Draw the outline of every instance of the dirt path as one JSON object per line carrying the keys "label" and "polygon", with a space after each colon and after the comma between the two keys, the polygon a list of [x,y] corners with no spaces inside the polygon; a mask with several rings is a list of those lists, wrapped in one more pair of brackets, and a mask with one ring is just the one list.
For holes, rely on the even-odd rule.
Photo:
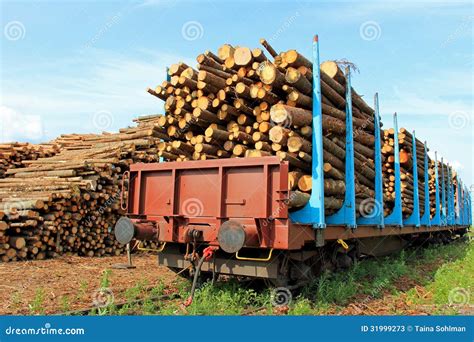
{"label": "dirt path", "polygon": [[126,262],[124,256],[114,257],[91,258],[79,257],[64,257],[48,260],[4,263],[0,265],[0,314],[17,314],[52,313],[83,308],[91,306],[99,288],[103,271],[107,269],[112,270],[109,277],[110,283],[110,288],[116,300],[124,300],[124,291],[139,284],[152,287],[161,285],[171,286],[177,276],[165,268],[157,266],[156,256],[150,255],[136,255],[133,261],[137,267],[133,269],[111,269],[114,264]]}

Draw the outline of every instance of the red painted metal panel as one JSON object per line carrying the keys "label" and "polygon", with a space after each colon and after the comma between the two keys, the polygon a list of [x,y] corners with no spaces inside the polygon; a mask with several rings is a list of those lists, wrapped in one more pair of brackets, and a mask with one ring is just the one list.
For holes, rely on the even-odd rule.
{"label": "red painted metal panel", "polygon": [[287,174],[288,166],[274,157],[262,158],[234,159],[210,161],[154,163],[156,164],[135,164],[131,166],[131,178],[129,204],[129,213],[136,215],[229,218],[264,218],[271,217],[287,218],[287,210],[281,199],[287,198]]}
{"label": "red painted metal panel", "polygon": [[285,249],[300,249],[308,239],[313,239],[313,230],[307,227],[290,230],[287,205],[285,201],[288,197],[288,164],[273,157],[232,159],[209,161],[183,162],[172,162],[152,164],[135,164],[131,166],[131,175],[129,203],[129,214],[135,217],[135,222],[153,222],[159,231],[158,238],[161,241],[185,243],[190,241],[189,230],[198,230],[202,232],[201,241],[216,245],[218,232],[222,223],[228,220],[235,220],[243,225],[248,233],[252,232],[257,240],[249,241],[247,247],[255,247]]}
{"label": "red painted metal panel", "polygon": [[172,170],[163,170],[161,171],[155,171],[141,172],[140,206],[140,214],[145,215],[156,215],[165,216],[172,215],[173,211],[172,204],[172,200],[174,196],[172,177]]}
{"label": "red painted metal panel", "polygon": [[267,212],[265,204],[267,196],[269,196],[267,186],[267,179],[265,178],[264,165],[251,166],[230,168],[226,169],[225,189],[224,208],[224,216],[238,218],[244,217],[263,218],[267,217]]}
{"label": "red painted metal panel", "polygon": [[221,196],[219,184],[219,178],[218,167],[213,168],[180,170],[178,172],[176,188],[175,205],[175,213],[181,216],[188,217],[213,217],[217,216],[217,211]]}

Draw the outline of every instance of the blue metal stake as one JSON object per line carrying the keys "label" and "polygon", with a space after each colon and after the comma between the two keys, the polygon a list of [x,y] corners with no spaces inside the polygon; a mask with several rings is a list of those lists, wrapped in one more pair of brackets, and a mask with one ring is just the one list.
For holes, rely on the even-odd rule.
{"label": "blue metal stake", "polygon": [[447,223],[447,216],[446,195],[446,184],[444,175],[445,175],[443,158],[441,158],[441,182],[442,180],[441,187],[441,192],[442,198],[441,203],[442,201],[441,216],[441,225],[446,227]]}
{"label": "blue metal stake", "polygon": [[465,188],[465,214],[466,220],[465,225],[470,226],[472,225],[472,215],[471,198],[469,190],[466,186]]}
{"label": "blue metal stake", "polygon": [[453,173],[454,171],[452,165],[450,168],[450,175],[449,179],[450,187],[450,200],[451,212],[453,213],[451,217],[451,225],[455,225],[456,221],[457,214],[455,204],[455,193],[456,193],[454,184],[453,179]]}
{"label": "blue metal stake", "polygon": [[373,212],[365,217],[360,217],[356,220],[358,225],[375,225],[380,228],[384,228],[384,212],[383,189],[383,181],[381,155],[381,142],[380,125],[379,108],[378,93],[376,93],[374,97],[374,115],[375,137],[375,149],[374,153],[375,157],[374,159],[375,167],[375,206]]}
{"label": "blue metal stake", "polygon": [[452,175],[451,167],[447,163],[447,209],[448,207],[447,214],[447,225],[453,225],[454,220],[455,216],[454,207],[454,201],[452,201],[453,197],[453,188],[451,179]]}
{"label": "blue metal stake", "polygon": [[424,149],[424,198],[425,196],[424,205],[424,213],[420,221],[421,225],[429,227],[431,226],[430,217],[430,200],[429,187],[428,160],[427,147],[426,142],[425,140]]}
{"label": "blue metal stake", "polygon": [[465,200],[464,185],[461,181],[460,184],[460,191],[461,197],[460,201],[461,203],[461,220],[460,224],[463,225],[465,224],[465,215],[464,217],[465,209]]}
{"label": "blue metal stake", "polygon": [[348,66],[346,69],[346,139],[345,168],[345,197],[343,206],[333,215],[326,218],[327,224],[344,224],[348,228],[356,228],[356,213],[355,190],[355,181],[354,158],[352,110],[352,102],[351,87],[350,70]]}
{"label": "blue metal stake", "polygon": [[467,189],[468,188],[463,185],[463,223],[461,224],[466,225],[468,224],[468,205],[467,200],[468,194]]}
{"label": "blue metal stake", "polygon": [[312,124],[313,128],[312,143],[312,190],[309,202],[301,209],[290,214],[290,218],[294,223],[307,224],[312,224],[314,228],[325,228],[324,193],[323,148],[322,125],[321,91],[319,45],[318,36],[316,35],[313,42],[313,106],[312,110],[313,116]]}
{"label": "blue metal stake", "polygon": [[412,136],[412,164],[413,164],[412,168],[413,176],[413,194],[414,192],[413,198],[414,206],[413,211],[409,218],[404,221],[404,225],[413,225],[419,228],[420,224],[420,219],[419,200],[418,177],[418,171],[416,146],[416,142],[415,131],[413,131]]}
{"label": "blue metal stake", "polygon": [[468,225],[471,226],[472,226],[472,209],[471,196],[469,192],[467,192],[468,202],[467,210],[468,214]]}
{"label": "blue metal stake", "polygon": [[451,220],[452,214],[450,202],[451,194],[451,188],[449,178],[450,180],[450,171],[449,162],[446,166],[446,179],[447,177],[446,184],[446,225],[451,225]]}
{"label": "blue metal stake", "polygon": [[395,204],[392,213],[385,217],[384,221],[386,225],[395,225],[399,227],[403,227],[402,201],[401,200],[401,189],[400,168],[399,147],[398,134],[398,130],[397,115],[395,112],[394,116],[394,131],[395,129],[394,138],[394,146],[395,184]]}
{"label": "blue metal stake", "polygon": [[456,216],[455,225],[461,225],[462,217],[462,196],[461,191],[462,187],[461,186],[461,182],[459,176],[456,177],[457,182],[456,187],[456,200],[457,198],[455,213],[456,211]]}
{"label": "blue metal stake", "polygon": [[463,227],[466,223],[466,196],[464,192],[464,185],[460,180],[459,184],[460,186],[460,190],[461,198],[460,196],[461,210],[461,223],[460,223]]}
{"label": "blue metal stake", "polygon": [[467,187],[465,185],[464,190],[464,197],[463,195],[464,203],[464,225],[468,225],[469,223],[469,213],[471,210],[469,203],[469,195],[470,195]]}
{"label": "blue metal stake", "polygon": [[431,224],[435,226],[440,226],[441,224],[440,200],[439,180],[438,171],[437,152],[435,152],[435,204],[435,214],[431,220]]}
{"label": "blue metal stake", "polygon": [[468,225],[469,223],[469,212],[471,209],[469,206],[469,193],[467,189],[467,187],[465,187],[464,190],[464,225]]}

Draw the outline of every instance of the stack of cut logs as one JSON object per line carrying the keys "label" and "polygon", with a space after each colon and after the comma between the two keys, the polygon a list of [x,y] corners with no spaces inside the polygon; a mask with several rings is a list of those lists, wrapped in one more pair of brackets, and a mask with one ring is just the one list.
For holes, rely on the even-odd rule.
{"label": "stack of cut logs", "polygon": [[431,220],[434,216],[436,212],[436,207],[435,203],[436,197],[436,182],[435,165],[435,161],[430,158],[429,161],[429,183],[428,181],[429,186],[430,206],[430,218]]}
{"label": "stack of cut logs", "polygon": [[[413,135],[404,128],[401,128],[398,134],[401,184],[402,205],[404,218],[408,217],[413,213],[414,199],[414,195],[413,160]],[[382,149],[382,153],[385,161],[382,168],[385,202],[385,215],[390,214],[393,209],[396,194],[395,191],[395,185],[394,148],[395,144],[394,139],[394,129],[388,129],[384,131],[384,140]],[[423,143],[415,137],[416,145],[418,184],[419,205],[420,215],[424,214],[424,201],[425,197],[424,186],[424,158],[425,152]]]}
{"label": "stack of cut logs", "polygon": [[[236,47],[226,44],[219,48],[217,54],[208,51],[197,57],[197,70],[183,63],[172,65],[169,69],[170,79],[153,89],[146,89],[149,93],[165,101],[166,115],[160,118],[157,129],[163,134],[163,141],[158,147],[159,155],[165,159],[173,161],[244,157],[256,157],[274,155],[290,164],[289,186],[292,191],[289,203],[290,209],[304,206],[309,199],[311,190],[312,128],[312,63],[295,50],[278,53],[262,38],[261,43],[268,52],[268,56],[259,48]],[[345,77],[336,63],[329,61],[321,65],[322,108],[323,116],[325,191],[325,206],[327,215],[336,212],[342,205],[345,192]],[[374,197],[374,112],[353,89],[352,92],[357,202]]]}
{"label": "stack of cut logs", "polygon": [[120,205],[120,182],[122,174],[132,162],[152,162],[158,160],[156,147],[160,139],[160,133],[154,130],[154,121],[150,119],[141,121],[137,127],[123,129],[117,134],[63,135],[54,142],[62,147],[62,151],[53,157],[34,160],[23,160],[23,168],[12,168],[6,172],[7,178],[0,180],[0,259],[5,261],[29,258],[42,259],[63,253],[90,256],[99,256],[107,254],[120,254],[123,248],[115,240],[110,231],[121,214]]}
{"label": "stack of cut logs", "polygon": [[[443,207],[442,198],[443,181],[444,182],[446,198],[447,199],[448,184],[447,183],[448,177],[447,173],[448,167],[452,176],[452,181],[455,182],[457,178],[456,179],[456,174],[451,167],[444,163],[438,160],[438,173],[439,199],[440,203],[439,206],[441,211]],[[430,159],[429,164],[430,165],[429,172],[429,183],[430,205],[430,217],[433,218],[436,213],[436,206],[435,202],[436,196],[436,184],[435,161]],[[455,199],[457,195],[457,188],[453,188],[456,192]],[[443,177],[442,166],[444,169],[444,179]]]}
{"label": "stack of cut logs", "polygon": [[395,130],[392,128],[384,130],[383,138],[383,145],[381,151],[384,158],[384,162],[382,166],[383,181],[384,197],[385,198],[384,205],[384,215],[386,216],[390,214],[393,210],[394,205],[395,201],[395,167],[394,163],[395,159],[394,154],[394,150],[395,145],[394,140],[394,134]]}
{"label": "stack of cut logs", "polygon": [[29,160],[35,160],[39,158],[43,158],[52,156],[59,152],[59,146],[56,144],[36,144],[12,142],[10,143],[0,143],[0,178],[5,178],[5,173],[8,169],[24,167],[22,161]]}

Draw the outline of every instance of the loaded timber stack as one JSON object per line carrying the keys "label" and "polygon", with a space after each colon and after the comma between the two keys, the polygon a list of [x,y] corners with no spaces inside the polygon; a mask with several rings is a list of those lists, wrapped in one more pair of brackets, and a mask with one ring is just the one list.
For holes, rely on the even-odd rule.
{"label": "loaded timber stack", "polygon": [[[435,161],[430,158],[429,159],[429,185],[430,207],[430,219],[431,219],[435,216],[436,210],[436,180],[435,165]],[[440,172],[439,168],[437,172]]]}
{"label": "loaded timber stack", "polygon": [[[148,88],[148,92],[164,101],[166,113],[159,121],[159,128],[167,135],[158,147],[159,155],[165,159],[174,161],[266,156],[275,155],[290,164],[289,186],[292,191],[289,204],[292,209],[304,206],[309,199],[312,187],[311,181],[312,139],[312,63],[295,50],[278,53],[262,38],[261,43],[268,52],[268,57],[260,48],[234,47],[228,44],[221,46],[216,54],[208,51],[197,57],[197,70],[183,63],[172,65],[169,69],[170,80],[164,82],[154,89]],[[325,208],[327,214],[335,213],[342,206],[345,192],[345,119],[346,113],[345,78],[337,63],[331,61],[321,64],[322,113],[325,184]],[[374,197],[374,112],[353,89],[352,92],[357,202]]]}
{"label": "loaded timber stack", "polygon": [[[400,128],[398,135],[400,168],[401,191],[403,206],[403,215],[406,220],[413,212],[414,204],[414,194],[413,157],[413,135],[404,128]],[[384,139],[383,143],[382,152],[385,161],[382,167],[385,202],[385,215],[390,214],[394,206],[396,194],[395,189],[395,168],[394,164],[395,160],[394,151],[395,144],[394,129],[386,129],[383,135]],[[422,142],[415,138],[416,144],[417,166],[419,205],[420,215],[424,214],[424,201],[425,197],[424,192],[424,146]]]}
{"label": "loaded timber stack", "polygon": [[394,207],[395,201],[395,168],[394,163],[395,159],[394,152],[394,128],[384,130],[383,139],[383,143],[381,151],[384,158],[384,163],[382,164],[383,186],[383,191],[385,199],[384,204],[384,216],[388,216],[392,211]]}
{"label": "loaded timber stack", "polygon": [[[406,171],[402,173],[402,187],[406,195],[404,202],[408,204],[407,212],[404,213],[406,218],[411,215],[413,211],[414,185],[413,171],[414,167],[417,167],[418,186],[419,206],[420,215],[423,215],[424,211],[424,202],[425,198],[424,187],[424,144],[415,137],[415,144],[417,160],[417,166],[413,165],[413,135],[404,128],[401,128],[398,135],[400,151],[400,162],[402,169]],[[406,200],[407,196],[409,199],[408,203]]]}
{"label": "loaded timber stack", "polygon": [[113,237],[110,231],[121,214],[120,204],[120,183],[122,175],[131,163],[157,161],[157,146],[161,136],[154,126],[154,115],[139,122],[137,127],[123,129],[117,134],[80,134],[63,135],[54,142],[62,147],[62,152],[52,157],[23,162],[25,167],[9,169],[6,173],[7,178],[0,180],[0,256],[2,261],[25,259],[42,259],[64,253],[89,256],[118,255],[123,249]]}
{"label": "loaded timber stack", "polygon": [[59,152],[59,146],[53,143],[49,144],[34,144],[26,143],[13,142],[9,143],[0,143],[0,178],[4,178],[5,174],[8,169],[25,167],[27,161],[36,160],[39,158],[43,158],[52,156]]}

